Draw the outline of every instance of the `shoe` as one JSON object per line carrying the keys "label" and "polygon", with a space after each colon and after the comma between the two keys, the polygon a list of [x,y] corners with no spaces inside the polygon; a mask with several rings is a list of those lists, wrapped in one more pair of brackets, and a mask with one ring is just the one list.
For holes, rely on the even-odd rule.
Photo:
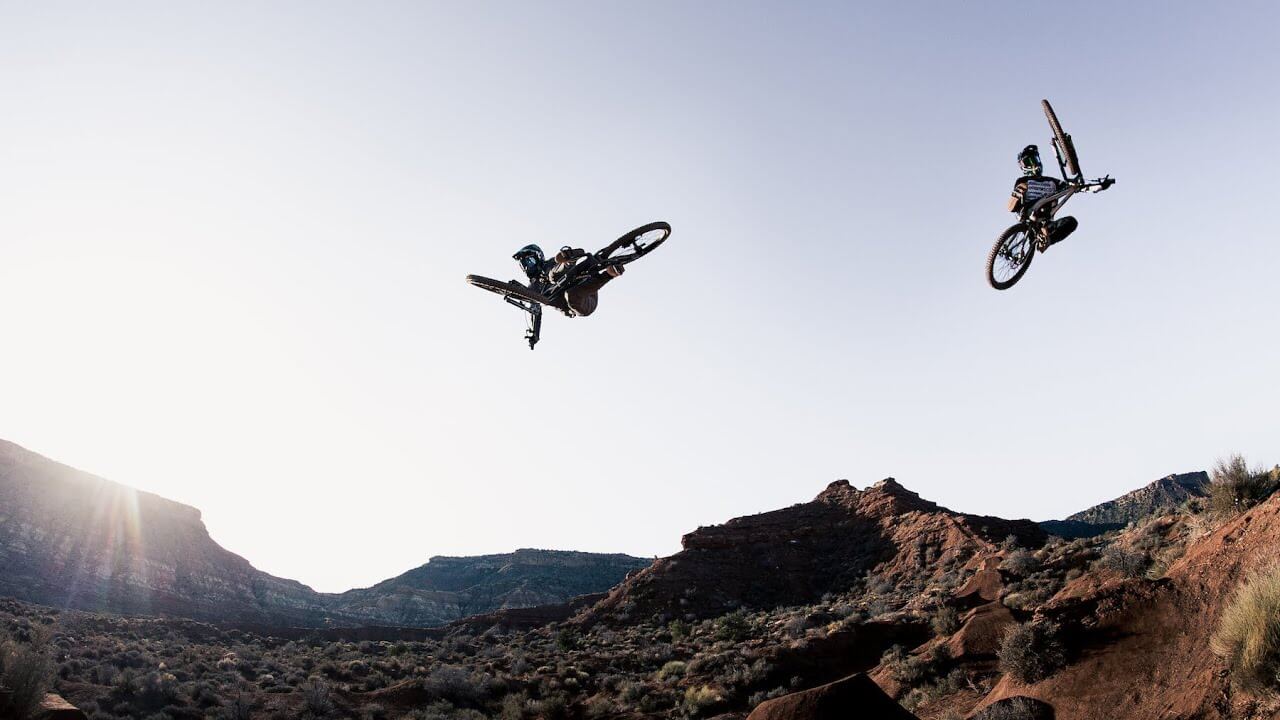
{"label": "shoe", "polygon": [[612,278],[618,278],[624,271],[624,267],[620,264],[608,265],[604,270],[605,273]]}
{"label": "shoe", "polygon": [[580,257],[587,255],[583,249],[563,248],[555,257],[555,261],[562,265],[567,264]]}

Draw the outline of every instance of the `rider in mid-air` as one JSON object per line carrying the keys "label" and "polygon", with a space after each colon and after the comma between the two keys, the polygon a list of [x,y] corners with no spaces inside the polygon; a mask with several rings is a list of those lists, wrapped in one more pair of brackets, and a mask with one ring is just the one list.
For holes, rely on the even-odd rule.
{"label": "rider in mid-air", "polygon": [[594,312],[598,304],[598,291],[611,280],[621,275],[625,268],[620,264],[611,264],[601,267],[595,257],[581,249],[565,247],[550,260],[546,259],[543,250],[536,244],[525,245],[512,258],[517,260],[527,276],[530,289],[543,294],[553,285],[565,279],[588,273],[592,274],[588,280],[550,298],[549,304],[570,316],[588,316]]}
{"label": "rider in mid-air", "polygon": [[[1008,206],[1009,211],[1020,213],[1031,208],[1039,200],[1062,190],[1067,185],[1061,180],[1043,174],[1043,168],[1037,145],[1028,145],[1018,155],[1018,163],[1024,175],[1016,181]],[[1048,236],[1045,247],[1058,243],[1071,234],[1079,226],[1075,217],[1067,216],[1053,220],[1048,225]],[[1047,216],[1052,213],[1054,203],[1048,203],[1038,211],[1038,215]]]}

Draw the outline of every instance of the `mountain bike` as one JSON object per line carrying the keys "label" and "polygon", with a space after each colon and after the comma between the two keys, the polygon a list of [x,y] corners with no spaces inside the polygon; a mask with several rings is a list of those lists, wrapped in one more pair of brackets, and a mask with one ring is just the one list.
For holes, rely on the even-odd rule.
{"label": "mountain bike", "polygon": [[991,286],[998,290],[1008,289],[1018,282],[1028,270],[1036,251],[1044,252],[1049,247],[1051,225],[1056,214],[1074,194],[1081,192],[1102,192],[1116,182],[1109,175],[1091,180],[1084,179],[1075,147],[1071,135],[1065,133],[1049,101],[1042,99],[1042,105],[1053,134],[1053,147],[1065,184],[1062,190],[1042,198],[1029,207],[1024,207],[1018,222],[1001,233],[990,252],[987,261],[987,278]]}
{"label": "mountain bike", "polygon": [[466,275],[466,281],[470,284],[502,296],[506,302],[526,312],[526,341],[532,350],[540,339],[543,305],[552,307],[571,317],[578,315],[567,303],[567,294],[590,282],[596,274],[611,266],[622,266],[633,262],[655,250],[666,241],[671,232],[670,224],[660,221],[644,225],[629,232],[595,253],[582,253],[553,278],[544,273],[527,285],[514,280],[504,282],[477,275]]}

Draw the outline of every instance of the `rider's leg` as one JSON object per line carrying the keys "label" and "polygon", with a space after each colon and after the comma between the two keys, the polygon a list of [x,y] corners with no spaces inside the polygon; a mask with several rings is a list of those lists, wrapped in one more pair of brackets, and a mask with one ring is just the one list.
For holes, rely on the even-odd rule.
{"label": "rider's leg", "polygon": [[618,265],[611,265],[593,275],[590,279],[565,293],[565,299],[569,307],[579,316],[587,316],[594,312],[598,304],[598,293],[603,286],[621,274],[624,266]]}
{"label": "rider's leg", "polygon": [[1073,216],[1067,216],[1054,221],[1050,229],[1049,245],[1052,245],[1062,241],[1078,228],[1078,222]]}

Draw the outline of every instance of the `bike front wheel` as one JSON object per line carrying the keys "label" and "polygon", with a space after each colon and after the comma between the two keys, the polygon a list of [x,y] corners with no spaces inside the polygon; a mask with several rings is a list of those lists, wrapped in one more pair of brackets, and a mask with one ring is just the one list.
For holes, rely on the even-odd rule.
{"label": "bike front wheel", "polygon": [[999,290],[1005,290],[1017,283],[1028,270],[1037,249],[1030,230],[1026,224],[1018,223],[1005,230],[999,237],[990,251],[987,263],[987,279],[992,288]]}
{"label": "bike front wheel", "polygon": [[515,281],[504,282],[477,275],[466,275],[467,283],[485,290],[508,297],[514,297],[525,301],[542,304],[548,304],[550,299]]}
{"label": "bike front wheel", "polygon": [[599,253],[599,259],[603,264],[626,264],[642,257],[664,243],[671,233],[671,227],[669,223],[658,221],[637,228],[625,234]]}
{"label": "bike front wheel", "polygon": [[1052,131],[1058,144],[1065,156],[1067,171],[1077,178],[1082,176],[1078,157],[1071,138],[1063,129],[1049,101],[1046,99],[1041,101],[1043,109]]}

